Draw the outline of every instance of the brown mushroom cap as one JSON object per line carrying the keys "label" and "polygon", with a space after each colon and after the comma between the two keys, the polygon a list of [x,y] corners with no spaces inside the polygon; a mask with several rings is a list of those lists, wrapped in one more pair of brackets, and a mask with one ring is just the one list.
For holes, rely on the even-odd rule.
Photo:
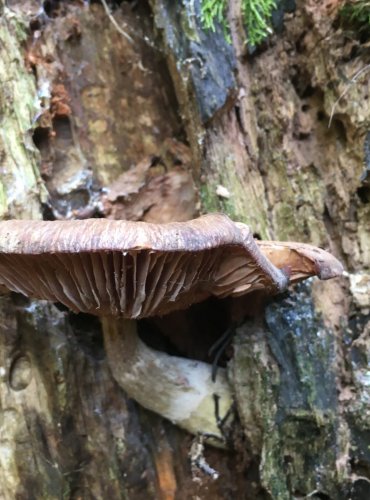
{"label": "brown mushroom cap", "polygon": [[260,241],[256,244],[248,227],[241,223],[234,223],[226,215],[210,214],[188,222],[157,224],[100,219],[46,222],[42,221],[5,221],[0,223],[0,281],[11,290],[33,297],[61,302],[73,310],[99,315],[120,315],[130,319],[164,314],[176,309],[183,309],[212,295],[220,297],[242,295],[260,288],[271,294],[281,291],[288,285],[288,274],[292,283],[316,274],[323,280],[341,274],[343,269],[340,263],[328,253],[311,245]]}
{"label": "brown mushroom cap", "polygon": [[314,246],[308,244],[293,242],[257,241],[258,246],[262,252],[277,268],[286,270],[290,278],[290,283],[294,283],[315,275],[324,280],[342,275],[343,271],[343,266],[336,258],[326,251]]}
{"label": "brown mushroom cap", "polygon": [[287,287],[288,277],[272,264],[259,250],[247,226],[232,222],[227,216],[216,214],[201,217],[192,221],[159,225],[141,222],[114,221],[103,219],[46,222],[42,221],[5,221],[0,223],[0,283],[4,283],[9,289],[32,297],[61,302],[73,310],[99,315],[121,315],[128,318],[136,318],[167,313],[175,309],[185,308],[212,295],[218,296],[241,295],[256,289],[265,289],[267,293],[277,293]]}

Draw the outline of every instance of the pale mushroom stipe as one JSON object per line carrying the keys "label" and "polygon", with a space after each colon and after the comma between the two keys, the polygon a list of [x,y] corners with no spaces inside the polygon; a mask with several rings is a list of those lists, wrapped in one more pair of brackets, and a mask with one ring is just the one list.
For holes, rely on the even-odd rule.
{"label": "pale mushroom stipe", "polygon": [[210,214],[191,221],[179,223],[157,224],[100,219],[46,222],[42,221],[0,221],[0,282],[13,291],[35,298],[59,302],[76,312],[85,312],[101,317],[108,360],[113,376],[126,393],[143,406],[169,419],[176,424],[194,434],[201,433],[214,436],[214,444],[222,444],[224,438],[215,415],[215,394],[218,400],[218,413],[221,420],[229,413],[233,402],[232,391],[225,368],[219,368],[216,380],[212,381],[212,367],[207,363],[171,356],[148,347],[138,338],[135,319],[165,314],[177,309],[184,309],[211,296],[221,297],[245,295],[255,290],[261,290],[270,295],[284,291],[289,284],[316,275],[323,280],[341,275],[343,271],[341,264],[331,255],[323,250],[306,244],[255,241],[248,227],[241,223],[234,223],[226,215]]}

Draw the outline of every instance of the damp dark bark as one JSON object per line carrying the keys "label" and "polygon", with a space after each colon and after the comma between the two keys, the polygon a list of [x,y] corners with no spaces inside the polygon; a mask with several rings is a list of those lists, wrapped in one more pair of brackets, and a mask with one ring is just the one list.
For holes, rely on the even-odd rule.
{"label": "damp dark bark", "polygon": [[199,2],[153,1],[110,3],[115,20],[134,42],[121,35],[99,2],[44,2],[44,13],[38,2],[0,1],[0,115],[2,119],[0,217],[46,219],[105,217],[158,222],[189,219],[201,212],[223,211],[236,220],[248,223],[258,238],[309,242],[328,249],[343,261],[349,276],[324,283],[314,280],[264,306],[255,296],[255,303],[210,300],[185,312],[138,323],[140,337],[155,349],[212,363],[209,349],[228,330],[235,330],[233,344],[220,356],[235,390],[241,430],[233,436],[235,451],[205,449],[205,459],[220,476],[215,480],[188,459],[193,437],[128,399],[112,378],[106,359],[99,320],[87,315],[75,315],[61,306],[4,293],[0,298],[0,497],[5,499],[150,498],[260,498],[287,499],[295,497],[368,499],[370,495],[369,414],[369,269],[370,263],[368,162],[369,106],[366,71],[352,84],[347,83],[367,65],[366,39],[343,29],[334,5],[327,11],[325,2],[280,2],[289,8],[274,34],[254,52],[246,48],[239,1],[230,1],[229,18],[232,44],[226,43],[221,29],[204,33],[199,20]]}

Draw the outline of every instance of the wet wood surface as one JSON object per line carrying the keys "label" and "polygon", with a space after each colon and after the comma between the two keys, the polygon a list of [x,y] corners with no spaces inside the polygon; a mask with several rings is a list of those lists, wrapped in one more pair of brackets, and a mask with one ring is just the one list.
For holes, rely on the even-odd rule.
{"label": "wet wood surface", "polygon": [[[114,17],[135,43],[120,34],[98,2],[48,2],[45,16],[38,2],[0,2],[0,63],[2,136],[1,149],[0,210],[2,218],[65,219],[109,216],[158,222],[183,216],[183,221],[201,212],[221,211],[250,225],[257,238],[310,242],[333,252],[349,271],[341,280],[311,282],[261,309],[256,301],[209,302],[190,311],[138,325],[144,339],[154,347],[211,361],[207,351],[229,326],[239,322],[233,348],[228,347],[222,363],[233,357],[228,370],[235,386],[241,426],[254,418],[256,425],[235,436],[235,452],[205,449],[208,464],[219,472],[218,480],[206,475],[189,459],[193,438],[127,398],[109,374],[99,321],[87,315],[77,316],[58,306],[8,293],[0,296],[0,497],[6,499],[162,499],[286,498],[299,497],[368,499],[370,492],[368,359],[369,353],[369,189],[366,175],[369,120],[366,75],[351,86],[347,82],[366,65],[366,41],[347,35],[336,20],[338,12],[312,2],[297,1],[295,11],[285,14],[284,28],[253,54],[246,50],[238,0],[230,4],[231,47],[224,41],[221,31],[202,33],[199,22],[199,2],[179,2],[176,10],[165,0],[133,4],[124,2],[114,10]],[[255,405],[245,405],[253,390]]]}

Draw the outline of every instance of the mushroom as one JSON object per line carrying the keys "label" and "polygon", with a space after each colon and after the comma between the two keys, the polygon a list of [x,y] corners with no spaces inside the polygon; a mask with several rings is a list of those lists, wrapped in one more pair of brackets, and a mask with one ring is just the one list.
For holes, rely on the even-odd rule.
{"label": "mushroom", "polygon": [[314,246],[308,244],[293,242],[257,241],[258,247],[267,258],[279,269],[284,269],[289,273],[290,283],[295,283],[309,277],[317,275],[320,279],[325,280],[341,275],[343,272],[343,268],[340,262],[330,254]]}
{"label": "mushroom", "polygon": [[[244,295],[260,288],[267,294],[276,294],[288,286],[290,272],[294,282],[316,273],[324,279],[341,274],[342,268],[339,262],[328,253],[314,247],[299,244],[255,242],[248,227],[219,214],[211,214],[183,223],[154,224],[100,219],[46,222],[42,221],[5,221],[0,223],[0,281],[11,290],[32,297],[60,302],[76,312],[87,312],[101,317],[108,361],[114,377],[127,394],[143,406],[162,415],[192,433],[203,433],[213,436],[215,444],[224,442],[219,422],[226,418],[232,406],[232,392],[225,369],[219,369],[216,381],[212,381],[212,368],[206,363],[167,355],[149,348],[138,338],[135,319],[157,315],[162,315],[177,309],[183,309],[212,295],[219,297]],[[215,416],[215,397],[219,414]]]}

